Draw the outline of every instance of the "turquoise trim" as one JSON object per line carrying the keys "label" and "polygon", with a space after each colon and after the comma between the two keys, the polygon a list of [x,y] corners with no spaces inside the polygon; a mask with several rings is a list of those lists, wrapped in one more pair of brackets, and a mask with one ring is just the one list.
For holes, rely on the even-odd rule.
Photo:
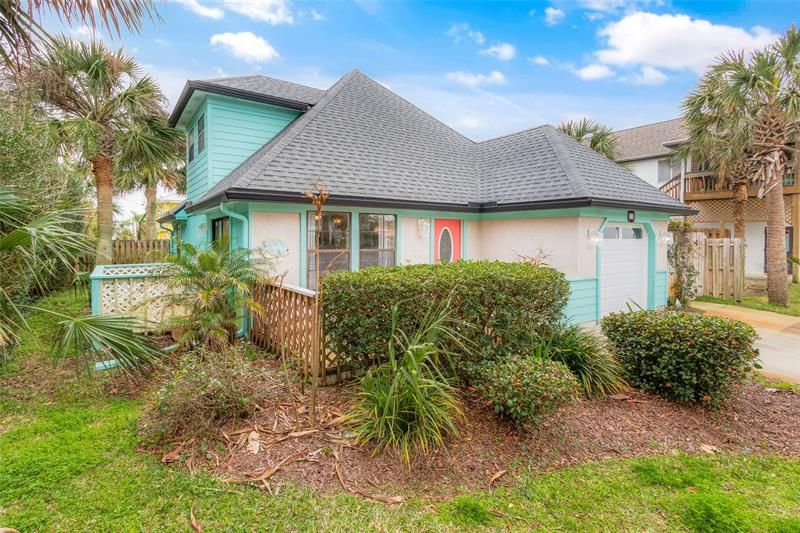
{"label": "turquoise trim", "polygon": [[99,268],[102,272],[102,267],[96,267],[90,277],[91,283],[91,308],[92,316],[100,316],[100,276],[95,277]]}
{"label": "turquoise trim", "polygon": [[570,294],[565,311],[565,316],[570,323],[577,324],[596,321],[598,316],[597,312],[598,284],[598,280],[595,278],[576,278],[568,279],[570,286]]}
{"label": "turquoise trim", "polygon": [[[224,202],[219,205],[220,212],[228,217],[233,218],[241,222],[240,234],[238,242],[241,243],[241,247],[245,249],[250,249],[249,217],[232,211],[227,207],[227,203]],[[234,238],[232,234],[230,246],[234,247]],[[249,214],[249,208],[248,210],[248,216]],[[231,225],[231,230],[233,229]]]}
{"label": "turquoise trim", "polygon": [[[601,279],[602,281],[601,272],[601,245],[596,245],[596,277],[597,281],[595,290],[596,298],[595,306],[596,310],[595,317],[595,321],[599,322],[602,316],[601,313]],[[597,231],[602,232],[608,221],[608,217],[604,218]]]}
{"label": "turquoise trim", "polygon": [[643,225],[648,236],[647,267],[647,308],[652,310],[656,308],[655,301],[656,272],[655,268],[656,260],[656,238],[654,229],[651,223],[647,222],[642,224]]}
{"label": "turquoise trim", "polygon": [[657,271],[655,275],[655,307],[658,308],[666,307],[668,300],[668,273],[665,271]]}
{"label": "turquoise trim", "polygon": [[434,264],[435,260],[434,247],[434,237],[435,239],[434,232],[435,234],[434,225],[434,219],[432,216],[429,220],[429,264]]}

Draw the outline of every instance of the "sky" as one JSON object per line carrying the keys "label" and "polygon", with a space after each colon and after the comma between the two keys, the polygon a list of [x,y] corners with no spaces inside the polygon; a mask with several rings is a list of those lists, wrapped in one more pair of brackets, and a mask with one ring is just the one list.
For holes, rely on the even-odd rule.
{"label": "sky", "polygon": [[[798,18],[797,2],[626,0],[519,1],[507,2],[405,2],[382,0],[295,1],[289,0],[168,0],[157,7],[161,21],[147,21],[139,34],[114,34],[101,28],[97,33],[81,25],[67,27],[50,18],[44,26],[53,31],[65,31],[77,39],[100,38],[113,47],[123,46],[159,82],[172,107],[187,80],[258,73],[324,89],[355,67],[468,137],[479,141],[546,123],[557,124],[563,120],[590,117],[618,130],[677,117],[682,101],[714,58],[729,50],[750,51],[772,42]],[[136,194],[122,202],[125,211],[138,210],[143,198]]]}

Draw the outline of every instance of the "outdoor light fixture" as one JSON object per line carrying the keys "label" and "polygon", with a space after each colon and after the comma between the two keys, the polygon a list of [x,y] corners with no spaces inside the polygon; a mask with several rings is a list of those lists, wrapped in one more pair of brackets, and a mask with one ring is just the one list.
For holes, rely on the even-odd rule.
{"label": "outdoor light fixture", "polygon": [[630,224],[631,223],[635,222],[635,211],[633,210],[628,210],[627,213],[627,220]]}
{"label": "outdoor light fixture", "polygon": [[604,237],[602,231],[596,230],[587,230],[587,239],[589,243],[593,246],[599,246],[602,242]]}
{"label": "outdoor light fixture", "polygon": [[336,225],[341,225],[342,223],[342,218],[339,216],[335,216],[333,219],[333,223]]}
{"label": "outdoor light fixture", "polygon": [[668,231],[661,231],[660,234],[660,238],[662,243],[666,246],[670,246],[672,245],[674,241],[674,237],[672,233]]}

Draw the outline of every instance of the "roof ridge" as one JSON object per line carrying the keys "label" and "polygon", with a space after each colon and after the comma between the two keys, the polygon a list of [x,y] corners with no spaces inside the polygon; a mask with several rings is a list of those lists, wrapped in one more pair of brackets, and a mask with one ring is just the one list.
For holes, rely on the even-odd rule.
{"label": "roof ridge", "polygon": [[546,124],[542,124],[514,132],[508,133],[480,141],[472,141],[478,144],[482,144],[498,140],[520,134],[533,131],[538,129],[543,128],[548,126],[553,127],[552,125],[544,123]]}
{"label": "roof ridge", "polygon": [[629,131],[648,127],[675,121],[682,120],[683,117],[679,116],[674,118],[655,122],[647,124],[644,124],[623,129],[615,130],[614,131],[616,134]]}
{"label": "roof ridge", "polygon": [[[197,203],[202,201],[235,186],[246,187],[252,183],[253,177],[248,182],[239,184],[256,166],[262,168],[268,165],[319,113],[338,93],[341,89],[358,71],[352,70],[343,76],[332,86],[328,89],[318,103],[297,118],[280,133],[268,141],[246,159],[227,176],[212,187]],[[248,165],[251,161],[257,160],[256,164]]]}
{"label": "roof ridge", "polygon": [[568,139],[584,148],[589,149],[577,141],[559,131],[554,127],[550,125],[545,125],[544,129],[545,137],[553,150],[559,163],[569,182],[573,187],[573,192],[580,197],[588,197],[588,191],[582,180],[578,176],[577,168],[573,161],[565,151],[563,144],[564,138]]}

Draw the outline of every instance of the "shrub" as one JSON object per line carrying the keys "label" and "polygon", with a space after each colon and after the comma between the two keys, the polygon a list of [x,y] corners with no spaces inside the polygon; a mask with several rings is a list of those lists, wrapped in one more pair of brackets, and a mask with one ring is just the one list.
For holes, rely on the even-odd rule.
{"label": "shrub", "polygon": [[713,406],[717,405],[729,391],[732,385],[742,381],[757,361],[758,352],[753,344],[758,335],[750,325],[724,318],[672,311],[641,311],[624,313],[612,313],[601,321],[603,331],[613,344],[631,383],[639,388],[659,394],[673,400],[703,402]]}
{"label": "shrub", "polygon": [[387,348],[388,361],[368,371],[361,381],[361,388],[353,409],[348,417],[354,428],[355,439],[359,444],[375,443],[381,448],[394,448],[400,451],[406,463],[410,462],[412,454],[419,452],[426,453],[431,449],[443,445],[446,437],[457,434],[455,420],[462,415],[454,388],[443,371],[447,356],[439,347],[439,341],[451,334],[447,325],[447,311],[441,310],[426,316],[421,327],[409,338],[398,327],[399,312],[396,305],[392,311],[390,341]]}
{"label": "shrub", "polygon": [[554,326],[550,336],[551,345],[547,355],[550,359],[564,363],[576,378],[584,395],[591,397],[599,397],[621,391],[626,384],[623,377],[624,371],[619,361],[597,334],[575,325],[570,325],[562,322]]}
{"label": "shrub", "polygon": [[183,355],[176,366],[169,374],[160,389],[156,392],[140,429],[146,439],[158,442],[195,437],[201,439],[213,438],[219,426],[234,420],[249,417],[266,394],[260,384],[263,379],[258,370],[246,360],[244,345],[237,345],[216,354],[200,348]]}
{"label": "shrub", "polygon": [[[473,362],[494,357],[498,353],[521,352],[530,339],[531,332],[542,332],[550,324],[560,319],[569,294],[569,285],[562,273],[551,268],[520,263],[505,263],[497,261],[461,262],[451,264],[421,265],[366,269],[362,271],[330,274],[323,282],[324,327],[331,347],[340,356],[343,363],[362,368],[385,360],[392,306],[398,305],[399,328],[404,331],[417,331],[429,302],[452,300],[450,315],[455,323],[453,327],[465,338],[471,348],[469,356]],[[443,347],[449,351],[458,352],[460,348],[450,340],[442,339]]]}
{"label": "shrub", "polygon": [[543,417],[577,396],[578,383],[568,368],[562,363],[545,358],[522,355],[512,355],[505,358],[486,362],[482,365],[476,389],[482,398],[491,404],[496,414],[511,421],[519,426],[539,423]]}

